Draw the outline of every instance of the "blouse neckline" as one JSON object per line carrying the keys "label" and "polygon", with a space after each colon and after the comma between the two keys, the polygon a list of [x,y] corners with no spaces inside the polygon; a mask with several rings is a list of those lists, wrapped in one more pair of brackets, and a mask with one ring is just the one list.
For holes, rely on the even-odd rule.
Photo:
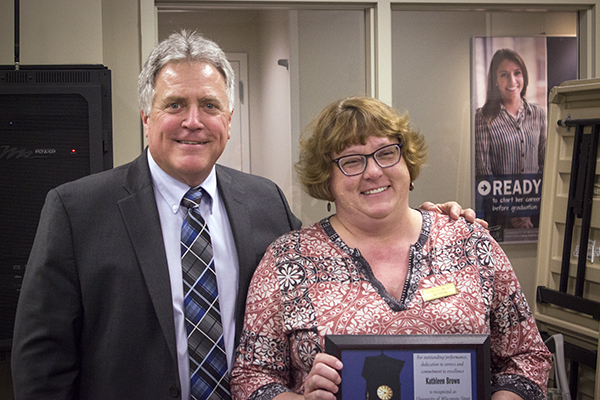
{"label": "blouse neckline", "polygon": [[393,311],[405,311],[417,292],[418,286],[420,280],[425,266],[423,249],[428,240],[431,228],[431,215],[428,211],[419,210],[421,213],[423,221],[420,234],[418,240],[410,246],[409,253],[409,257],[408,270],[401,298],[398,299],[388,293],[384,286],[374,275],[368,262],[362,255],[358,248],[352,248],[344,242],[332,226],[329,217],[322,219],[319,223],[325,233],[334,244],[337,247],[345,253],[352,259],[353,263],[380,296]]}

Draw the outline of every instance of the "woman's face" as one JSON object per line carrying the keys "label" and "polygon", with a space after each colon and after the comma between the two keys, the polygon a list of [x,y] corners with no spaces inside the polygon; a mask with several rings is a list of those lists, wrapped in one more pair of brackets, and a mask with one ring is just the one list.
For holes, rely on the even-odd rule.
{"label": "woman's face", "polygon": [[[367,222],[371,219],[382,219],[396,212],[401,212],[408,208],[408,194],[410,182],[410,175],[403,156],[398,163],[390,167],[383,168],[378,165],[372,157],[368,157],[365,171],[361,174],[350,176],[344,175],[335,163],[332,163],[332,172],[330,180],[330,190],[334,199],[337,214],[340,219],[361,223],[361,220]],[[339,157],[354,154],[370,154],[387,145],[398,143],[396,139],[372,136],[367,139],[366,144],[350,145],[341,152],[332,154],[330,158],[335,159]]]}
{"label": "woman's face", "polygon": [[516,100],[520,98],[520,94],[523,89],[524,83],[522,71],[519,65],[508,59],[501,62],[496,73],[496,81],[503,103]]}

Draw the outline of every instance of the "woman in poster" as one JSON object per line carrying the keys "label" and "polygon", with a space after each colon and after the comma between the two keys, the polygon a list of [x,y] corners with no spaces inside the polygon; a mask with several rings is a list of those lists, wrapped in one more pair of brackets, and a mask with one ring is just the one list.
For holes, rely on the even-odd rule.
{"label": "woman in poster", "polygon": [[[477,110],[475,118],[475,154],[476,176],[502,178],[527,174],[541,174],[543,170],[546,138],[546,112],[540,105],[528,102],[525,97],[529,80],[527,68],[521,56],[512,49],[500,49],[493,56],[488,73],[486,102],[483,107]],[[505,228],[534,228],[530,217],[509,217]],[[493,216],[485,215],[486,219],[490,220],[490,225],[494,225]]]}
{"label": "woman in poster", "polygon": [[[511,265],[504,252],[481,225],[468,223],[463,219],[453,221],[437,212],[421,211],[409,207],[409,195],[426,157],[425,137],[412,127],[408,118],[382,102],[366,96],[341,100],[326,107],[317,118],[309,136],[302,140],[298,173],[305,190],[313,197],[335,203],[336,214],[278,238],[267,250],[252,278],[247,298],[245,321],[231,376],[232,399],[237,400],[334,399],[339,379],[340,360],[323,352],[325,334],[489,334],[491,339],[491,368],[493,400],[519,399],[544,400],[551,361]],[[358,399],[363,393],[345,398]]]}

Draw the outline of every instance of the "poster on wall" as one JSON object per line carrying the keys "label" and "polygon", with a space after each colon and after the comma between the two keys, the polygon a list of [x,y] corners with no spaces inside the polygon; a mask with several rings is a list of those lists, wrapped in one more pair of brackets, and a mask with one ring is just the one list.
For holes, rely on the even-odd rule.
{"label": "poster on wall", "polygon": [[549,90],[567,80],[577,79],[577,48],[576,37],[556,37],[536,36],[532,37],[474,37],[472,43],[472,66],[473,153],[475,206],[478,217],[488,221],[490,233],[498,242],[513,243],[537,242],[538,234],[543,170],[547,130],[547,105]]}

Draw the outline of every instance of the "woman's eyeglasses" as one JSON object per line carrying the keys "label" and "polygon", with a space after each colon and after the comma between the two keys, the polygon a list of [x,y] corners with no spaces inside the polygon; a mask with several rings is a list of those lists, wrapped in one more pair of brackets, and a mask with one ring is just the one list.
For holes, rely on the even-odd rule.
{"label": "woman's eyeglasses", "polygon": [[353,176],[361,174],[365,171],[367,164],[368,158],[372,157],[381,168],[387,168],[395,165],[400,161],[402,145],[401,143],[397,144],[387,145],[370,154],[355,154],[343,156],[332,160],[332,162],[336,163],[343,174],[347,176]]}

